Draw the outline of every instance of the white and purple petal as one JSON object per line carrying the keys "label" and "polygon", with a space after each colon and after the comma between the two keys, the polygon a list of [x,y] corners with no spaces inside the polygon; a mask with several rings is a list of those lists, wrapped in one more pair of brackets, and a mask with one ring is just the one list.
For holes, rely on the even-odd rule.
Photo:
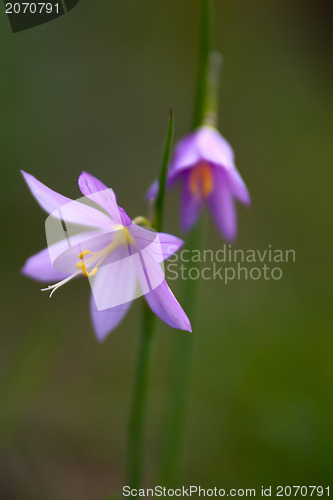
{"label": "white and purple petal", "polygon": [[22,171],[22,174],[31,192],[39,204],[43,209],[54,217],[65,220],[67,222],[91,227],[104,228],[110,224],[110,220],[108,216],[100,211],[66,197],[52,190],[43,184],[30,174]]}
{"label": "white and purple petal", "polygon": [[154,258],[156,263],[161,263],[178,251],[183,245],[184,241],[177,237],[166,233],[160,233],[136,225],[132,225],[129,230],[134,240],[134,245],[135,251],[142,251],[146,247]]}
{"label": "white and purple petal", "polygon": [[97,309],[100,311],[130,302],[137,296],[136,290],[137,288],[137,278],[136,265],[137,259],[133,256],[129,254],[128,250],[124,247],[117,247],[121,253],[116,260],[107,261],[98,267],[98,273],[88,279],[89,280]]}
{"label": "white and purple petal", "polygon": [[79,177],[78,182],[82,194],[99,205],[108,212],[115,224],[121,224],[127,226],[131,224],[131,220],[124,209],[118,206],[114,191],[103,184],[99,179],[84,171],[83,171]]}

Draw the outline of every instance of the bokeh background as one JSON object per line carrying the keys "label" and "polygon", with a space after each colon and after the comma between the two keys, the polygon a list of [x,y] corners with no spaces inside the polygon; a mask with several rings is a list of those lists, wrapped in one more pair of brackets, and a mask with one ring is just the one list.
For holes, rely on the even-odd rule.
{"label": "bokeh background", "polygon": [[[198,0],[88,2],[82,0],[74,10],[49,24],[13,35],[3,9],[0,15],[0,108],[1,228],[0,447],[0,499],[5,500],[104,500],[109,493],[122,489],[128,417],[141,314],[141,300],[136,301],[124,322],[101,346],[94,337],[88,311],[89,285],[80,279],[57,292],[51,300],[40,292],[40,285],[22,277],[19,271],[27,257],[45,247],[44,214],[28,191],[18,170],[24,169],[54,189],[72,198],[78,197],[77,177],[83,168],[96,175],[117,192],[119,202],[133,216],[148,212],[142,195],[158,171],[170,107],[174,109],[177,140],[190,129],[195,83],[199,12]],[[235,281],[226,286],[221,281],[202,281],[194,346],[185,448],[180,472],[181,482],[205,487],[246,488],[283,484],[329,485],[332,480],[333,408],[331,257],[332,231],[332,4],[324,1],[284,0],[220,0],[216,2],[214,47],[223,53],[224,63],[220,102],[220,129],[236,150],[237,164],[250,190],[253,202],[249,211],[240,206],[238,248],[276,248],[296,250],[296,263],[284,264],[282,281]],[[164,416],[174,337],[183,334],[157,322],[149,397],[145,485],[157,483]],[[178,220],[178,191],[168,196],[165,230],[180,235]],[[209,221],[205,246],[217,250],[224,244]],[[181,283],[172,283],[181,302]]]}

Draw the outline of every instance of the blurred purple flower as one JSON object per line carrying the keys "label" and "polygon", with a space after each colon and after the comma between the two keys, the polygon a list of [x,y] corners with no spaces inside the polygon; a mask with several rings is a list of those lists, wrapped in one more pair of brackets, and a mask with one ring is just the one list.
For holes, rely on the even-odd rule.
{"label": "blurred purple flower", "polygon": [[[172,235],[150,231],[134,223],[122,208],[118,206],[114,192],[93,176],[85,172],[80,175],[78,182],[81,193],[103,211],[63,196],[50,189],[29,174],[22,172],[25,180],[34,196],[42,208],[52,215],[51,220],[67,225],[78,224],[81,232],[70,237],[68,232],[61,233],[62,240],[53,242],[45,249],[27,260],[22,270],[23,275],[39,281],[57,283],[46,288],[52,295],[58,288],[72,279],[82,274],[89,279],[92,289],[90,308],[95,333],[99,340],[103,340],[110,331],[117,327],[127,312],[133,299],[138,296],[136,290],[137,284],[141,285],[142,293],[153,312],[171,327],[191,331],[191,326],[188,318],[165,281],[161,263],[176,252],[182,246],[183,241]],[[131,272],[133,256],[141,263],[140,269],[134,266]],[[82,226],[89,226],[93,230],[82,232]]]}
{"label": "blurred purple flower", "polygon": [[[246,186],[235,165],[233,150],[229,144],[216,129],[210,126],[202,126],[186,136],[178,142],[169,167],[167,187],[171,187],[179,180],[182,184],[182,194],[181,221],[183,230],[188,231],[196,222],[204,203],[209,206],[218,229],[228,241],[232,241],[237,235],[237,219],[234,198],[247,205],[250,205],[250,197]],[[147,198],[156,198],[158,185],[156,181],[148,191]]]}

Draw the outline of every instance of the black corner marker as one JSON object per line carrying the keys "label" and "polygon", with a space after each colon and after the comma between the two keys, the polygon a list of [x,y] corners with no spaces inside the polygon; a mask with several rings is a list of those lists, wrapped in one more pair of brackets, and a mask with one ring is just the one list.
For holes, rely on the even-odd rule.
{"label": "black corner marker", "polygon": [[79,0],[48,0],[45,3],[37,0],[26,0],[16,1],[3,0],[5,11],[8,17],[13,33],[29,29],[51,21],[65,14],[64,4],[67,11],[73,9],[79,2]]}
{"label": "black corner marker", "polygon": [[67,11],[68,11],[74,8],[79,2],[79,0],[64,0]]}

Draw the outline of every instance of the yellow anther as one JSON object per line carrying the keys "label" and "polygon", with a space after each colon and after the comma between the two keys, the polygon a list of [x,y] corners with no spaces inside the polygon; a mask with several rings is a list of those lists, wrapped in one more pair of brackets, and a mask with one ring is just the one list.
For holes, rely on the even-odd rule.
{"label": "yellow anther", "polygon": [[213,189],[213,179],[211,167],[206,163],[200,163],[198,166],[194,167],[190,174],[189,187],[192,194],[205,198],[210,194]]}
{"label": "yellow anther", "polygon": [[87,277],[91,277],[95,275],[98,271],[98,267],[97,266],[95,267],[89,272],[87,272]]}
{"label": "yellow anther", "polygon": [[88,274],[86,266],[84,262],[82,260],[82,273],[84,277],[88,278]]}
{"label": "yellow anther", "polygon": [[79,259],[81,260],[85,258],[85,256],[91,254],[91,251],[89,250],[85,250],[81,252],[78,256]]}
{"label": "yellow anther", "polygon": [[98,266],[95,266],[91,271],[87,271],[87,269],[83,261],[82,272],[83,276],[87,278],[94,276],[97,272],[98,270]]}
{"label": "yellow anther", "polygon": [[[113,250],[122,245],[126,246],[131,243],[134,243],[134,239],[128,229],[122,225],[118,225],[113,228],[117,231],[112,242],[104,248],[97,252],[92,252],[89,250],[85,250],[81,252],[78,256],[79,260],[75,265],[76,269],[82,272],[83,276],[87,278],[94,276],[97,273],[98,269],[107,258]],[[88,271],[89,267],[95,262],[95,267],[90,271]],[[82,260],[88,255],[92,255],[87,260]]]}

